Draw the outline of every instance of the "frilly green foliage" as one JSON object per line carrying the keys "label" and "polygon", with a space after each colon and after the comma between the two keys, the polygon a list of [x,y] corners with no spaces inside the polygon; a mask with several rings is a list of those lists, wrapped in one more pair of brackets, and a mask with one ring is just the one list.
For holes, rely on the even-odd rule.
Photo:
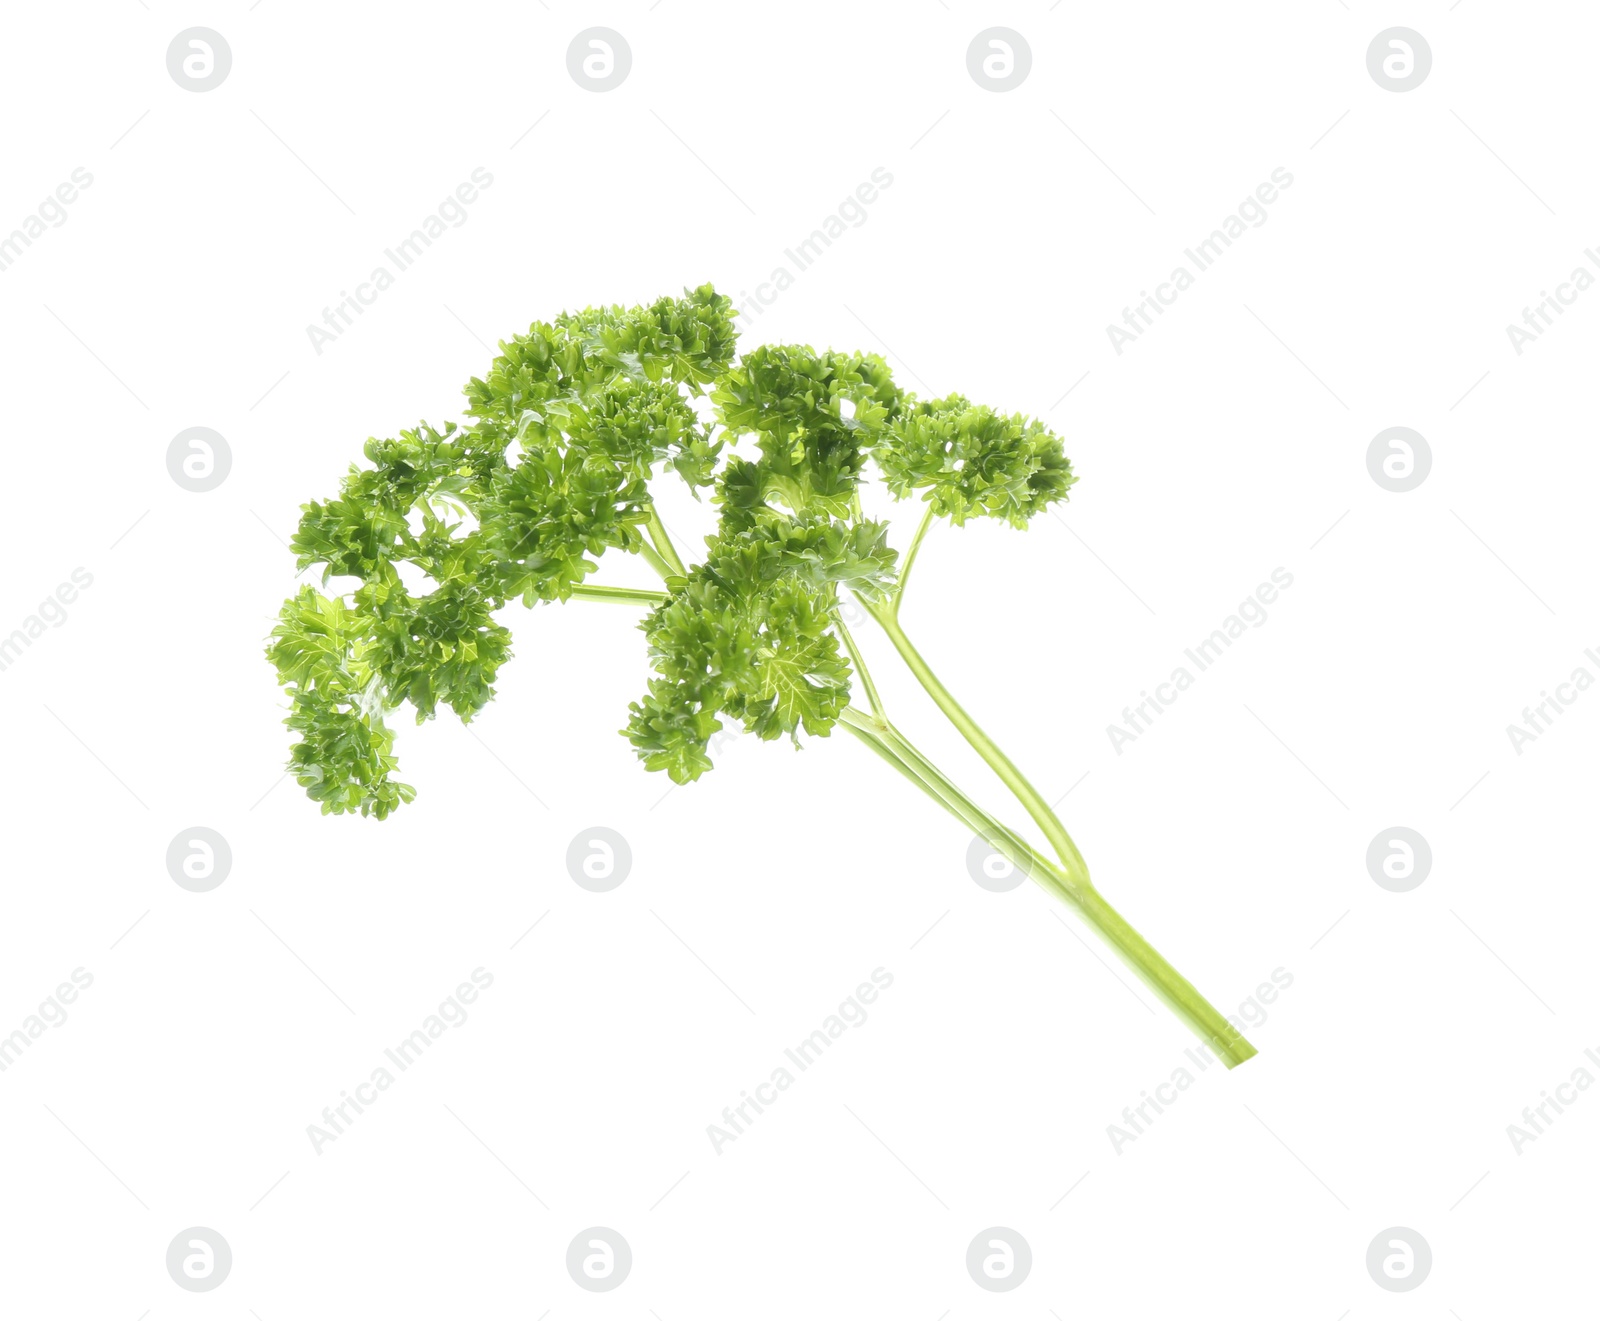
{"label": "frilly green foliage", "polygon": [[899,499],[922,489],[935,514],[959,526],[971,517],[987,515],[1024,529],[1033,516],[1055,500],[1064,499],[1075,478],[1058,438],[1041,423],[1018,414],[1003,416],[953,393],[944,399],[910,404],[894,420],[887,439],[873,449],[890,491]]}
{"label": "frilly green foliage", "polygon": [[644,307],[585,309],[506,341],[486,375],[466,385],[468,424],[419,427],[364,446],[369,467],[352,467],[335,498],[306,505],[293,545],[298,565],[350,583],[332,597],[306,585],[284,605],[267,651],[291,700],[291,771],[323,811],[385,816],[415,793],[394,779],[392,712],[409,701],[420,724],[443,704],[468,721],[493,697],[496,673],[510,655],[510,634],[494,616],[508,602],[567,601],[612,548],[660,563],[650,482],[671,469],[695,492],[711,489],[720,516],[703,558],[684,575],[666,574],[667,598],[642,621],[655,674],[624,731],[647,767],[687,783],[711,767],[707,744],[728,716],[762,739],[828,735],[849,699],[850,669],[836,628],[840,586],[876,603],[894,589],[896,558],[883,523],[864,518],[857,488],[872,457],[896,498],[920,491],[934,513],[957,523],[981,515],[1020,525],[1065,493],[1074,479],[1059,440],[1039,423],[972,405],[958,395],[924,404],[898,389],[881,357],[769,344],[736,359],[732,304],[708,285]]}
{"label": "frilly green foliage", "polygon": [[896,553],[886,545],[886,524],[862,520],[847,524],[810,511],[793,517],[767,508],[742,512],[736,523],[707,540],[708,559],[643,622],[657,676],[642,701],[632,704],[626,734],[650,770],[664,770],[678,783],[690,782],[711,767],[707,742],[722,727],[719,712],[742,721],[748,731],[768,740],[787,733],[798,747],[798,729],[820,736],[828,734],[849,697],[849,668],[832,627],[839,583],[876,598],[892,581]]}

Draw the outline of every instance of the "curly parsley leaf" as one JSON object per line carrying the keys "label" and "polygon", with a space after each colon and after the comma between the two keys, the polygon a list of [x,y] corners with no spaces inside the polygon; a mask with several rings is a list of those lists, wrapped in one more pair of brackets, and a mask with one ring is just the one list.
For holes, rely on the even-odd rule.
{"label": "curly parsley leaf", "polygon": [[754,434],[761,458],[731,463],[722,490],[725,516],[741,520],[757,507],[778,505],[797,515],[814,512],[845,518],[851,511],[867,448],[900,406],[903,397],[883,360],[875,355],[818,353],[806,346],[758,346],[724,374],[711,394],[721,421],[731,435]]}
{"label": "curly parsley leaf", "polygon": [[[731,302],[708,285],[645,306],[585,308],[506,340],[486,373],[466,385],[468,424],[419,427],[365,443],[367,466],[351,468],[334,498],[306,505],[293,545],[298,565],[356,585],[333,597],[305,587],[285,605],[268,651],[291,698],[292,770],[325,811],[386,815],[413,793],[395,780],[391,715],[408,702],[420,724],[445,706],[468,721],[492,699],[511,636],[494,614],[514,598],[529,606],[582,594],[607,549],[641,555],[667,575],[668,596],[643,622],[653,675],[624,732],[647,767],[686,783],[710,768],[709,741],[731,719],[764,740],[829,735],[849,700],[852,670],[841,645],[837,612],[841,590],[881,604],[895,589],[897,558],[883,523],[862,516],[858,487],[873,456],[897,498],[918,492],[956,524],[979,514],[1022,525],[1074,481],[1058,439],[1037,423],[972,405],[958,395],[923,404],[901,391],[879,356],[770,344],[737,357]],[[663,548],[650,482],[670,468],[696,493],[713,488],[720,518],[701,559],[681,577]]]}
{"label": "curly parsley leaf", "polygon": [[1059,438],[1039,422],[1019,414],[1003,415],[954,393],[942,399],[915,403],[891,423],[873,451],[890,491],[899,499],[921,490],[934,513],[959,526],[972,517],[992,517],[1024,529],[1032,517],[1055,501],[1064,499],[1075,478]]}

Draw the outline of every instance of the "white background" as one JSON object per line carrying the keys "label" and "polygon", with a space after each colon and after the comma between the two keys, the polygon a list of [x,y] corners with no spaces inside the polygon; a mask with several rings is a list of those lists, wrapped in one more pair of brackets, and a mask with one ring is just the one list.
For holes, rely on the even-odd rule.
{"label": "white background", "polygon": [[[0,633],[8,633],[80,565],[94,582],[0,677],[6,744],[0,1032],[16,1030],[77,966],[94,984],[1,1075],[0,1312],[37,1318],[630,1317],[1503,1317],[1588,1311],[1600,1094],[1587,1093],[1519,1155],[1505,1129],[1600,1046],[1592,968],[1595,691],[1518,756],[1505,728],[1600,645],[1593,591],[1593,372],[1600,294],[1587,294],[1520,357],[1505,332],[1600,239],[1593,157],[1595,15],[1579,4],[940,5],[342,5],[117,3],[7,7],[0,65],[6,148],[0,234],[82,166],[94,182],[0,278],[7,500]],[[449,717],[400,735],[403,776],[420,796],[387,823],[321,817],[281,773],[288,737],[263,641],[296,576],[286,546],[303,501],[329,495],[367,436],[453,418],[495,340],[570,307],[646,300],[709,280],[739,301],[879,165],[893,185],[744,335],[885,353],[905,385],[1041,415],[1064,436],[1081,483],[1031,530],[939,527],[924,550],[903,619],[930,660],[1065,816],[1107,897],[1225,1011],[1282,967],[1294,981],[1251,1034],[1262,1054],[1230,1075],[1214,1067],[1119,1155],[1106,1127],[1182,1064],[1189,1037],[1077,921],[1032,887],[994,895],[968,877],[966,833],[843,736],[792,750],[736,739],[701,783],[669,792],[615,733],[647,675],[634,610],[591,603],[506,612],[518,653],[472,733]],[[305,1129],[479,966],[495,979],[462,1023],[320,1155]],[[830,1053],[719,1156],[705,1130],[879,966],[895,983]],[[1295,581],[1253,629],[1120,756],[1105,730],[1280,565]],[[480,165],[494,182],[449,233],[320,356],[305,330]],[[1295,180],[1225,257],[1119,357],[1105,330],[1280,166]],[[891,714],[1008,820],[1022,817],[870,635]],[[615,1293],[582,1292],[563,1265],[571,1237],[594,1224],[626,1236],[635,1266]],[[597,823],[629,838],[634,868],[614,893],[585,893],[566,874],[568,842]],[[195,1224],[225,1236],[235,1265],[217,1292],[185,1293],[164,1269],[168,1241]],[[1035,1265],[1016,1292],[984,1293],[965,1271],[968,1241],[992,1224],[1022,1233]],[[1367,1243],[1396,1224],[1426,1236],[1435,1264],[1415,1293],[1386,1293],[1366,1273]],[[1366,871],[1368,842],[1395,824],[1423,832],[1435,861],[1420,889],[1389,894]],[[195,824],[221,831],[234,851],[226,883],[193,895],[166,873],[168,841]],[[580,89],[564,64],[572,36],[599,23],[626,36],[634,67],[615,92]],[[1434,68],[1416,91],[1389,93],[1367,74],[1368,42],[1397,23],[1425,34]],[[986,92],[966,72],[968,42],[995,23],[1027,38],[1033,71],[1015,92]],[[216,491],[188,493],[167,476],[167,444],[191,425],[223,433],[234,468]],[[1410,494],[1382,490],[1365,466],[1372,436],[1403,424],[1428,438],[1434,467]],[[234,67],[215,91],[187,92],[166,71],[167,44],[195,24],[224,34]],[[692,546],[711,516],[674,496],[666,520]],[[645,583],[638,564],[605,564],[603,580]]]}

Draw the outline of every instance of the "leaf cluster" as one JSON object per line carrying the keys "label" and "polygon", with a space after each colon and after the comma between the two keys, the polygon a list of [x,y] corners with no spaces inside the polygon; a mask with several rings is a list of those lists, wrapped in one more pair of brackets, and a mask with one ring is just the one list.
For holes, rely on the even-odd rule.
{"label": "leaf cluster", "polygon": [[892,494],[901,499],[921,490],[934,515],[947,518],[957,527],[973,516],[1001,519],[1020,529],[1049,504],[1062,499],[1076,479],[1058,438],[1041,423],[1019,414],[1003,415],[954,393],[942,399],[916,403],[903,410],[874,454]]}
{"label": "leaf cluster", "polygon": [[798,731],[827,736],[849,699],[849,669],[834,628],[839,584],[877,598],[892,584],[896,552],[887,545],[887,524],[864,520],[847,523],[810,510],[793,518],[769,509],[746,513],[707,543],[708,557],[672,595],[643,622],[656,675],[643,699],[631,705],[626,735],[650,770],[665,770],[676,783],[690,782],[712,766],[707,747],[726,713],[763,740],[788,735],[798,747]]}
{"label": "leaf cluster", "polygon": [[670,469],[695,493],[710,491],[719,516],[702,558],[682,576],[668,573],[666,599],[643,620],[653,677],[623,731],[647,767],[687,783],[711,767],[708,744],[727,716],[761,739],[828,735],[849,700],[851,670],[838,636],[839,588],[877,602],[894,589],[896,560],[884,523],[864,518],[858,489],[870,458],[898,499],[920,491],[933,512],[958,524],[980,515],[1022,526],[1074,481],[1059,440],[1039,423],[972,405],[957,395],[923,404],[898,388],[881,357],[766,344],[736,358],[732,305],[709,285],[644,306],[591,308],[537,324],[506,342],[485,375],[466,384],[468,423],[418,427],[365,445],[366,466],[352,467],[334,498],[306,505],[292,545],[299,565],[351,585],[333,596],[306,585],[284,605],[267,651],[291,700],[292,772],[323,810],[385,816],[414,792],[394,779],[392,712],[409,701],[420,724],[444,705],[468,721],[493,698],[496,675],[511,653],[509,632],[494,617],[507,602],[568,601],[612,548],[664,565],[650,482]]}

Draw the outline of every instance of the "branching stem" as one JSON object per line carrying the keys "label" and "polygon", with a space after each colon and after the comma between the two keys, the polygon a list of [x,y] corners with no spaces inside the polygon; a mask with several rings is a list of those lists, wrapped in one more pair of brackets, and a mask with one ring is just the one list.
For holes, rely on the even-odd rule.
{"label": "branching stem", "polygon": [[1053,864],[1041,856],[1018,834],[988,814],[943,774],[886,720],[866,715],[853,707],[847,707],[841,715],[841,722],[939,803],[995,846],[1026,874],[1039,877],[1048,889],[1056,871]]}
{"label": "branching stem", "polygon": [[1050,806],[1009,758],[964,709],[944,685],[910,641],[892,610],[862,601],[863,606],[879,623],[913,674],[950,721],[1007,786],[1037,824],[1056,853],[1070,883],[1089,886],[1088,871],[1081,854]]}
{"label": "branching stem", "polygon": [[674,571],[646,539],[641,538],[638,546],[639,552],[665,582],[674,575]]}
{"label": "branching stem", "polygon": [[572,588],[571,596],[578,599],[643,604],[654,606],[662,604],[669,599],[667,593],[646,589],[583,584]]}
{"label": "branching stem", "polygon": [[931,503],[927,508],[907,551],[899,572],[898,581],[890,600],[890,610],[897,617],[909,577],[922,543],[929,529],[933,519],[933,509]]}
{"label": "branching stem", "polygon": [[847,649],[867,696],[873,715],[881,720],[885,717],[876,687],[862,655],[851,633],[836,608],[834,615],[834,623]]}
{"label": "branching stem", "polygon": [[687,577],[687,572],[683,563],[653,504],[650,509],[648,528],[649,535],[655,549],[677,577]]}
{"label": "branching stem", "polygon": [[888,722],[875,702],[872,716],[847,707],[840,720],[847,729],[1043,887],[1075,908],[1160,999],[1230,1068],[1251,1058],[1257,1051],[1232,1024],[1137,931],[1092,885],[1085,862],[1053,811],[1010,760],[958,704],[900,628],[891,608],[866,605],[929,695],[1025,807],[1061,857],[1059,863],[1038,853],[1019,835],[980,807]]}

